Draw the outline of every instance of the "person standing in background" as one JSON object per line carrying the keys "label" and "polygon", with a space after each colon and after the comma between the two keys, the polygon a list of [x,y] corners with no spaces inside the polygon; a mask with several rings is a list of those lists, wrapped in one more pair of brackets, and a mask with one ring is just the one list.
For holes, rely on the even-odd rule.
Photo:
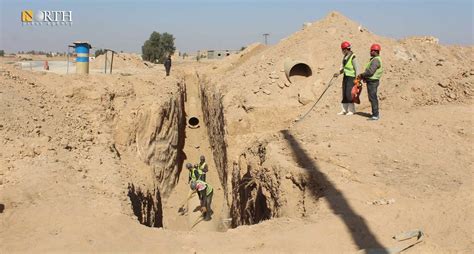
{"label": "person standing in background", "polygon": [[165,59],[164,64],[166,72],[166,76],[169,76],[170,75],[171,63],[172,65],[171,57],[169,54],[168,57]]}

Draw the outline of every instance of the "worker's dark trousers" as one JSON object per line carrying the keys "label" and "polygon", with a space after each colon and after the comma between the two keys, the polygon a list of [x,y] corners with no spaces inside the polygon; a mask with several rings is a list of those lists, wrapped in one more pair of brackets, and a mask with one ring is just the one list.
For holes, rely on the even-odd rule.
{"label": "worker's dark trousers", "polygon": [[166,74],[166,76],[169,76],[170,72],[171,66],[165,66]]}
{"label": "worker's dark trousers", "polygon": [[211,207],[213,192],[213,190],[210,194],[205,197],[205,200],[206,212],[204,216],[204,220],[206,220],[206,221],[211,219],[211,214],[213,213]]}
{"label": "worker's dark trousers", "polygon": [[379,84],[379,80],[367,80],[367,85],[369,101],[370,101],[372,109],[372,116],[380,117],[379,116],[379,107],[378,102],[377,91]]}
{"label": "worker's dark trousers", "polygon": [[342,88],[342,99],[341,103],[352,103],[352,96],[351,92],[354,85],[354,81],[355,77],[352,77],[344,75],[343,79]]}

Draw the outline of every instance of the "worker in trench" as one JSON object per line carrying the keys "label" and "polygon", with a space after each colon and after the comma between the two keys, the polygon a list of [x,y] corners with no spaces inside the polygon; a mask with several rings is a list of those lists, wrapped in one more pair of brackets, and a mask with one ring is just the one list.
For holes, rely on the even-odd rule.
{"label": "worker in trench", "polygon": [[188,170],[189,175],[188,179],[188,183],[190,183],[192,181],[202,180],[205,181],[206,179],[207,165],[205,168],[206,171],[204,172],[199,165],[201,164],[197,164],[193,166],[191,163],[187,163],[186,166],[186,167]]}
{"label": "worker in trench", "polygon": [[[186,163],[186,167],[188,170],[188,185],[192,182],[197,182],[195,181],[200,180],[205,181],[206,177],[205,172],[207,172],[207,165],[205,164],[205,160],[204,156],[201,156],[201,163],[197,164],[193,166],[191,163]],[[179,207],[178,212],[182,215],[183,215],[188,211],[185,207],[186,203],[192,196],[194,192],[192,189],[188,194],[185,200]]]}
{"label": "worker in trench", "polygon": [[200,210],[205,221],[207,221],[211,220],[211,215],[213,214],[213,210],[211,208],[212,199],[213,195],[213,190],[212,186],[205,182],[201,180],[196,180],[198,181],[191,181],[190,185],[191,189],[192,190],[197,192],[200,200]]}
{"label": "worker in trench", "polygon": [[343,78],[342,87],[342,102],[341,100],[342,111],[337,114],[340,115],[352,115],[356,112],[355,107],[352,96],[352,91],[354,84],[354,80],[357,75],[358,71],[357,63],[356,58],[351,49],[351,45],[349,41],[345,41],[341,43],[341,49],[344,56],[342,63],[342,67],[339,72],[335,73],[334,76],[336,79],[340,74],[344,74]]}
{"label": "worker in trench", "polygon": [[200,161],[199,163],[195,165],[195,167],[201,175],[201,179],[200,180],[206,181],[206,175],[208,171],[208,166],[205,160],[205,156],[203,155],[200,156]]}

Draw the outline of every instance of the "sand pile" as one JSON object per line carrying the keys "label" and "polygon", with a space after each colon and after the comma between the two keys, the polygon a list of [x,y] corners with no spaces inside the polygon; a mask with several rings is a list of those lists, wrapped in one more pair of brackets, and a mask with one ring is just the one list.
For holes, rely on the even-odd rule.
{"label": "sand pile", "polygon": [[[339,70],[342,57],[339,43],[346,39],[351,42],[362,70],[369,59],[369,48],[372,43],[378,43],[382,45],[381,55],[383,60],[385,73],[379,89],[382,108],[403,108],[418,105],[428,105],[455,102],[466,102],[472,99],[473,91],[472,85],[474,72],[471,57],[474,51],[473,47],[444,46],[437,44],[437,39],[428,37],[410,38],[399,41],[375,35],[337,12],[332,12],[325,19],[313,23],[304,29],[293,34],[276,45],[259,52],[247,61],[224,73],[220,78],[213,75],[213,82],[226,91],[225,99],[229,105],[240,104],[243,100],[253,108],[267,108],[278,115],[272,108],[276,107],[286,111],[290,107],[295,109],[308,103],[318,96],[333,74]],[[291,84],[285,77],[283,67],[285,60],[302,60],[309,64],[313,72],[312,77]],[[340,95],[340,77],[324,100],[327,105],[332,111],[339,107]],[[364,91],[362,95],[362,108],[368,108],[368,100]],[[253,92],[241,93],[242,86]]]}
{"label": "sand pile", "polygon": [[204,62],[201,66],[197,66],[200,71],[209,75],[219,75],[219,73],[223,73],[227,71],[231,71],[232,70],[253,58],[256,55],[266,49],[265,45],[258,43],[254,43],[249,45],[242,51],[237,54],[233,54],[218,61],[214,61]]}
{"label": "sand pile", "polygon": [[[115,54],[114,53],[113,68],[116,69],[139,68],[142,69],[147,68],[153,64],[147,63],[142,60],[140,55],[131,53],[119,53]],[[91,61],[90,66],[91,69],[103,69],[105,64],[105,55],[101,55]],[[109,53],[107,57],[107,65],[110,69],[111,54]]]}

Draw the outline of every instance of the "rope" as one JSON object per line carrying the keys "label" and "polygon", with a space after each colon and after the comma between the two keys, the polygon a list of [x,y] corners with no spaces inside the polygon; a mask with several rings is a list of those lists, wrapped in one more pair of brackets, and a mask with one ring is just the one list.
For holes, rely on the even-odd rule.
{"label": "rope", "polygon": [[324,95],[326,92],[331,86],[335,77],[332,77],[328,83],[327,87],[325,89],[318,99],[315,102],[309,110],[302,116],[295,120],[295,122],[298,122],[303,120],[315,107]]}

